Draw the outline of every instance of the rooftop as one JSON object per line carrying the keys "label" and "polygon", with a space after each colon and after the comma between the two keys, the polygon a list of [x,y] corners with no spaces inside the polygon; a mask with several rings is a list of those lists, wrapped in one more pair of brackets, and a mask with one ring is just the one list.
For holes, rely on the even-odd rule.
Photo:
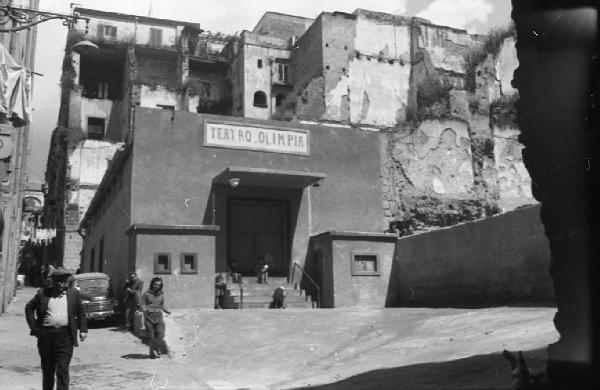
{"label": "rooftop", "polygon": [[84,8],[76,7],[73,11],[82,15],[86,16],[107,18],[108,19],[119,19],[123,20],[136,21],[144,23],[169,26],[185,26],[197,29],[200,29],[200,23],[195,23],[166,19],[156,18],[152,17],[128,14],[113,12]]}

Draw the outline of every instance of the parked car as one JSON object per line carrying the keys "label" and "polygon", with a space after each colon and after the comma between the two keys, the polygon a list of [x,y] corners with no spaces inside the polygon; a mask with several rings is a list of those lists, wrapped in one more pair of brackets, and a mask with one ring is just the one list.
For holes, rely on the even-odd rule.
{"label": "parked car", "polygon": [[109,276],[103,273],[95,272],[83,273],[72,275],[72,287],[78,289],[85,308],[86,314],[88,320],[99,320],[107,318],[113,318],[120,315],[120,307],[118,302],[114,297]]}

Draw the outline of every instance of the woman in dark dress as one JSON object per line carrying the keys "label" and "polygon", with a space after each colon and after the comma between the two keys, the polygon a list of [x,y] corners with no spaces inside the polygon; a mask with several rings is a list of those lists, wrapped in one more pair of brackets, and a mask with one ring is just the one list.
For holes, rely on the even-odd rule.
{"label": "woman in dark dress", "polygon": [[170,314],[171,312],[165,308],[164,303],[163,282],[160,277],[154,277],[150,283],[149,290],[144,293],[142,297],[142,305],[144,313],[144,323],[149,337],[150,357],[155,358],[160,357],[164,343],[165,329],[165,324],[163,318],[163,313]]}

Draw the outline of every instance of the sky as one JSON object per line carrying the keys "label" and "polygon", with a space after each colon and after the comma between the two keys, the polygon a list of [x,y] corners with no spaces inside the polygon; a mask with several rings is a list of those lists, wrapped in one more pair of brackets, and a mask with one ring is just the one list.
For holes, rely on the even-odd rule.
{"label": "sky", "polygon": [[[438,24],[465,29],[472,33],[485,33],[494,28],[506,26],[510,21],[511,0],[307,0],[297,1],[273,0],[79,0],[40,0],[40,10],[70,14],[72,4],[78,7],[199,23],[203,30],[232,34],[246,30],[251,30],[265,12],[272,11],[311,18],[315,18],[323,11],[339,11],[351,13],[358,8],[407,16],[419,16]],[[30,182],[43,182],[51,134],[57,123],[60,95],[59,82],[67,30],[60,21],[48,21],[38,25],[38,36],[34,71],[44,76],[35,76],[32,102],[33,112],[32,137],[27,170]]]}

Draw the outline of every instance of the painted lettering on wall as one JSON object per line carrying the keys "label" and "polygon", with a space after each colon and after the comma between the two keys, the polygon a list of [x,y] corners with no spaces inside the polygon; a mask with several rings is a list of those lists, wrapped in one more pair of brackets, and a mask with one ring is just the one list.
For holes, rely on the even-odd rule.
{"label": "painted lettering on wall", "polygon": [[310,154],[309,143],[309,132],[302,130],[286,130],[229,124],[205,122],[204,145],[208,146],[238,149],[242,149],[282,153],[308,155]]}

